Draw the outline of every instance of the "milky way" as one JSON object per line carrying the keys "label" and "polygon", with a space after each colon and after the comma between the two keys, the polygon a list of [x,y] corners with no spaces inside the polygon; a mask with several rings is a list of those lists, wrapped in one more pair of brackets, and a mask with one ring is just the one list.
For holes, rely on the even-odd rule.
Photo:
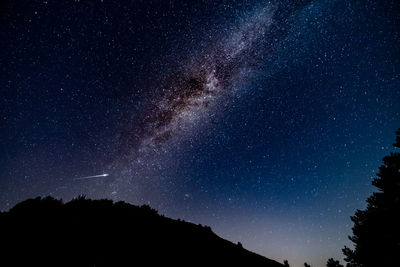
{"label": "milky way", "polygon": [[[213,40],[207,48],[199,52],[192,52],[197,56],[184,63],[163,80],[157,90],[157,94],[153,94],[149,105],[133,117],[131,122],[124,132],[118,158],[107,168],[112,170],[116,180],[110,186],[109,192],[124,194],[132,194],[135,186],[139,186],[142,177],[151,177],[150,173],[159,177],[163,172],[154,173],[155,168],[162,172],[165,157],[185,140],[195,140],[195,136],[204,129],[213,118],[223,115],[225,109],[229,109],[229,99],[241,93],[239,84],[245,83],[247,73],[251,72],[259,61],[266,55],[259,52],[260,46],[265,46],[266,40],[271,37],[269,31],[273,22],[274,8],[271,4],[257,9],[249,16],[241,19],[241,23],[218,40]],[[264,54],[269,50],[262,50]],[[158,189],[153,187],[153,191]]]}
{"label": "milky way", "polygon": [[207,54],[194,59],[175,74],[167,78],[160,89],[161,97],[157,98],[149,113],[139,115],[141,120],[132,132],[137,145],[134,149],[140,151],[150,147],[164,144],[173,137],[188,131],[206,116],[212,116],[212,112],[216,112],[215,105],[234,91],[235,82],[243,79],[242,73],[248,66],[255,49],[255,42],[263,40],[272,22],[273,8],[266,8],[258,12],[237,31],[233,33],[227,40],[217,41],[210,51],[202,51]]}

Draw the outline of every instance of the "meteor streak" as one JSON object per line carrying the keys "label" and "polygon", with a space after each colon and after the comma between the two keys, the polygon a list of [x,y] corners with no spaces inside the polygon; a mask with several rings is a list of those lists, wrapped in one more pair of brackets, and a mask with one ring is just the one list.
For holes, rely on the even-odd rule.
{"label": "meteor streak", "polygon": [[104,174],[97,175],[82,177],[72,179],[74,180],[82,180],[95,178],[106,177],[110,175],[106,173]]}

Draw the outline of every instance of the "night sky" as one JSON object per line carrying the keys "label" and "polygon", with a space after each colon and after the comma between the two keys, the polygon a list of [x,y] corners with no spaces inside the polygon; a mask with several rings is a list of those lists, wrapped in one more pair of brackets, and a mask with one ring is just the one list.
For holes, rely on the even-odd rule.
{"label": "night sky", "polygon": [[300,267],[305,261],[316,267],[323,266],[330,256],[342,260],[341,247],[348,245],[354,211],[365,207],[365,200],[374,189],[370,184],[384,156],[392,150],[396,130],[400,124],[400,4],[394,1],[259,1],[150,1],[72,0],[24,1],[2,1],[0,6],[0,84],[2,99],[1,107],[0,160],[0,210],[6,210],[26,198],[49,195],[67,201],[79,195],[125,201],[135,204],[148,204],[167,216],[208,225],[220,236],[277,261],[288,259],[291,266]]}

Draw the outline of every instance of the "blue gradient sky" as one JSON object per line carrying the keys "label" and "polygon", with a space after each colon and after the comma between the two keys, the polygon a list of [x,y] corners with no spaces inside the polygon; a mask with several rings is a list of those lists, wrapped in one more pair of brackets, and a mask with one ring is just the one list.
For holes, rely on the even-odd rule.
{"label": "blue gradient sky", "polygon": [[[5,1],[0,10],[0,87],[3,93],[1,114],[0,209],[7,210],[18,202],[30,197],[48,195],[68,200],[81,194],[94,198],[110,198],[138,204],[148,203],[165,215],[211,226],[216,233],[251,250],[281,262],[286,258],[292,266],[299,267],[305,262],[323,267],[330,256],[342,260],[341,247],[350,244],[347,237],[351,232],[350,216],[358,209],[365,207],[365,200],[373,190],[371,183],[383,156],[391,151],[395,131],[400,125],[400,69],[399,4],[395,1],[295,1],[220,1],[50,1]],[[91,179],[75,180],[80,177],[103,174],[110,175]]]}

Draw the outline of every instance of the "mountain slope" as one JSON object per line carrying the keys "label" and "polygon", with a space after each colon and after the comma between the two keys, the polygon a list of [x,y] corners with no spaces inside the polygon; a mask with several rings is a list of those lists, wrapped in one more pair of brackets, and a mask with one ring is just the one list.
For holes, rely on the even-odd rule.
{"label": "mountain slope", "polygon": [[0,259],[3,262],[12,262],[12,267],[21,265],[34,266],[151,266],[157,265],[174,266],[250,266],[281,267],[281,264],[251,252],[216,235],[209,228],[178,220],[171,219],[158,215],[156,211],[147,206],[140,207],[121,202],[114,203],[110,200],[89,200],[81,197],[64,204],[58,200],[49,197],[25,200],[8,211],[0,214],[1,244],[5,248]]}

